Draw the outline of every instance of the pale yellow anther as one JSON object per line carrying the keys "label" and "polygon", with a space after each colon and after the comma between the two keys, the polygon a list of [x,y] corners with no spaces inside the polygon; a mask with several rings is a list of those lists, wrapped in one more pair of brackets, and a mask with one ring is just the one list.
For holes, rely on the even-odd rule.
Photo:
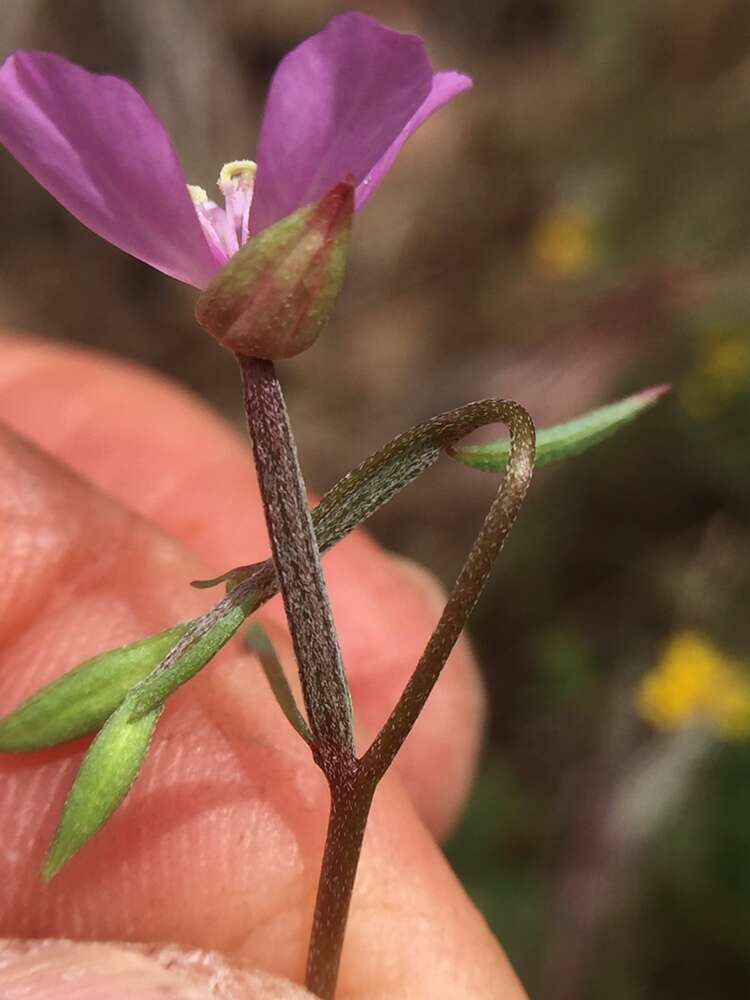
{"label": "pale yellow anther", "polygon": [[221,169],[217,182],[223,201],[223,206],[211,200],[204,189],[195,185],[186,185],[205,236],[217,257],[227,259],[237,252],[249,237],[249,216],[254,187],[256,164],[250,160],[237,160],[225,164]]}
{"label": "pale yellow anther", "polygon": [[188,184],[187,189],[194,204],[198,205],[208,201],[208,196],[206,190],[199,186]]}
{"label": "pale yellow anther", "polygon": [[253,189],[257,167],[256,163],[251,160],[237,160],[227,163],[222,168],[217,183],[220,189],[224,193],[225,187],[230,186],[236,189]]}

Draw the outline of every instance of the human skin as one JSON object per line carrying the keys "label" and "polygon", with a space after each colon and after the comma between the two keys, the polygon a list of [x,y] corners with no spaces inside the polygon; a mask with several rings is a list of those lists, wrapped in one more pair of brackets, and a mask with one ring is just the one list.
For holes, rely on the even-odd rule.
{"label": "human skin", "polygon": [[[39,881],[38,869],[87,741],[37,753],[0,756],[0,873],[4,890],[0,910],[0,991],[4,997],[150,997],[294,997],[306,994],[265,974],[301,982],[327,815],[327,789],[306,747],[284,720],[254,659],[237,639],[198,677],[171,697],[146,764],[132,792],[113,819],[48,886]],[[194,591],[186,583],[268,555],[265,528],[247,443],[204,405],[164,379],[103,356],[8,334],[0,340],[0,544],[5,583],[0,594],[0,712],[5,713],[42,685],[94,653],[138,638],[205,610],[219,594]],[[455,879],[436,844],[459,813],[475,765],[483,708],[481,689],[468,647],[458,646],[420,719],[375,798],[354,894],[337,998],[521,998],[524,994],[499,946]],[[324,565],[352,689],[361,749],[394,704],[439,614],[440,592],[426,573],[389,555],[359,531],[326,557]],[[260,614],[286,664],[294,667],[278,599]],[[201,960],[196,948],[220,952]]]}

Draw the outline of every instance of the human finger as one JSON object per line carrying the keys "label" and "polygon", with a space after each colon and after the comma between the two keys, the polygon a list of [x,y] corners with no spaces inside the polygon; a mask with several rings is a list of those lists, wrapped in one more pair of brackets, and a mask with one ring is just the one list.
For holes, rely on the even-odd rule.
{"label": "human finger", "polygon": [[[19,938],[62,937],[116,941],[168,942],[221,951],[239,968],[262,968],[297,982],[302,979],[328,803],[326,786],[304,743],[286,726],[255,662],[234,642],[207,669],[170,699],[139,781],[111,821],[50,884],[40,884],[38,871],[66,792],[84,751],[83,741],[50,750],[0,757],[0,814],[2,826],[0,934]],[[205,567],[170,539],[7,430],[0,434],[0,543],[6,580],[0,596],[0,638],[4,651],[0,681],[0,711],[6,711],[75,661],[197,613],[206,595],[185,589],[184,578],[205,572]],[[523,995],[501,951],[463,892],[396,781],[387,779],[377,793],[356,885],[342,968],[340,998],[515,998]]]}
{"label": "human finger", "polygon": [[[266,557],[269,548],[248,443],[202,402],[166,379],[107,356],[24,337],[6,337],[0,340],[0,417],[120,501],[156,523],[210,564],[209,576],[235,565]],[[442,608],[442,591],[428,573],[392,557],[360,530],[326,556],[325,569],[358,718],[365,732],[374,735],[395,703],[417,661]],[[425,822],[439,837],[449,831],[465,800],[479,749],[484,711],[483,689],[468,644],[461,640],[395,765]],[[278,601],[271,611],[281,623],[284,613]]]}

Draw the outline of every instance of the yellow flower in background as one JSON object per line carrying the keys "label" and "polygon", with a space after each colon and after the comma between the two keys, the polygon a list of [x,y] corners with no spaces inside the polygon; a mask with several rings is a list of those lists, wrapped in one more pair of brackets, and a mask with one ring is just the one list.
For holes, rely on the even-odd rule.
{"label": "yellow flower in background", "polygon": [[714,647],[706,637],[694,632],[683,632],[675,635],[668,644],[660,661],[641,681],[636,694],[636,705],[640,715],[658,729],[674,732],[695,723],[711,726],[725,739],[742,739],[750,736],[750,675],[742,665],[726,657]]}
{"label": "yellow flower in background", "polygon": [[687,376],[679,390],[680,398],[685,409],[691,417],[698,419],[714,417],[722,408],[747,386],[750,379],[750,337],[743,333],[724,333],[712,335],[701,351],[692,370]]}
{"label": "yellow flower in background", "polygon": [[531,238],[531,250],[535,262],[541,269],[563,277],[573,276],[585,270],[592,263],[595,253],[592,224],[590,217],[583,212],[572,208],[560,208],[552,211],[541,219],[533,231]]}

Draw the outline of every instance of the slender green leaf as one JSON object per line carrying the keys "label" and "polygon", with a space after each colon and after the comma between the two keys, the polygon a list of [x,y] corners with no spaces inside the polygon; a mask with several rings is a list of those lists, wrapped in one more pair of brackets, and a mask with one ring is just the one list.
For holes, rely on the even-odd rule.
{"label": "slender green leaf", "polygon": [[[581,453],[614,433],[654,405],[668,389],[667,385],[650,388],[561,424],[538,430],[537,437],[536,468],[541,467]],[[502,472],[506,467],[510,445],[506,438],[485,444],[473,445],[457,448],[451,452],[452,457],[470,467],[489,472]]]}
{"label": "slender green leaf", "polygon": [[165,701],[170,694],[200,671],[232,637],[254,608],[244,604],[229,606],[213,616],[208,627],[195,638],[188,633],[184,637],[187,641],[183,650],[179,641],[160,664],[142,681],[132,689],[130,702],[133,721],[143,717]]}
{"label": "slender green leaf", "polygon": [[154,669],[188,628],[188,624],[180,624],[136,643],[103,653],[86,661],[34,694],[6,718],[0,720],[0,753],[34,750],[57,745],[98,730],[116,709],[130,689]]}
{"label": "slender green leaf", "polygon": [[246,645],[257,657],[259,661],[273,693],[282,711],[292,726],[307,743],[312,743],[312,733],[294,698],[291,688],[272,643],[267,633],[259,623],[253,623],[245,634]]}
{"label": "slender green leaf", "polygon": [[131,696],[127,696],[120,706],[109,718],[88,750],[65,802],[61,818],[42,868],[42,878],[49,880],[102,828],[129,792],[141,769],[163,706],[159,706],[136,721],[129,721],[132,709]]}

